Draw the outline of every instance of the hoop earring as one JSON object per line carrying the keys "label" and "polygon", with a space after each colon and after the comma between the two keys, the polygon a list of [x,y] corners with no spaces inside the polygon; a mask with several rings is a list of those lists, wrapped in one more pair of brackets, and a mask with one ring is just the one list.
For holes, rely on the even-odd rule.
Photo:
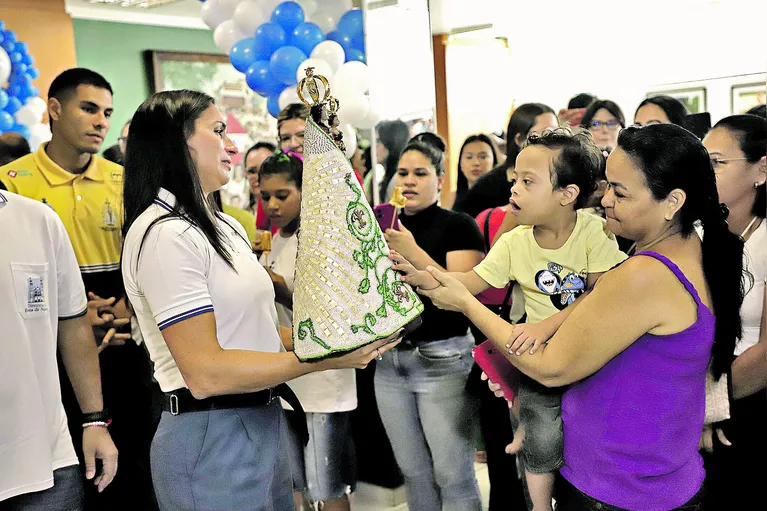
{"label": "hoop earring", "polygon": [[754,187],[755,189],[759,188],[760,184],[761,183],[756,182],[755,184],[754,182]]}

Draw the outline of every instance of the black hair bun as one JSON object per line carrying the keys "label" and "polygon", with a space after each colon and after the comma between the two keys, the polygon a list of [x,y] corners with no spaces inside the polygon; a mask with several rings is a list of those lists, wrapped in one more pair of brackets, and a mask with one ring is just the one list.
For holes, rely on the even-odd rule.
{"label": "black hair bun", "polygon": [[436,134],[431,132],[423,132],[411,138],[410,142],[418,142],[426,144],[444,153],[446,150],[446,144],[443,138]]}

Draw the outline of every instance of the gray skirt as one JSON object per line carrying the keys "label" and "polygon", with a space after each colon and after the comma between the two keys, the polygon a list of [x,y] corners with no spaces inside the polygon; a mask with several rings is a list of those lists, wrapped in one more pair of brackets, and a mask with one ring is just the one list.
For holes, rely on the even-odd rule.
{"label": "gray skirt", "polygon": [[152,477],[158,502],[162,511],[222,511],[226,510],[271,511],[289,511],[293,509],[291,469],[289,465],[287,427],[279,399],[263,407],[215,410],[185,413],[176,416],[164,411],[151,447],[151,463]]}

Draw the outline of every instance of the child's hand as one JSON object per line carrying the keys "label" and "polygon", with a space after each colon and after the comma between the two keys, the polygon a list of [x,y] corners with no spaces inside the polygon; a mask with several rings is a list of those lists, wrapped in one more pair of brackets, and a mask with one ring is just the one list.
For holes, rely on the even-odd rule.
{"label": "child's hand", "polygon": [[509,354],[513,354],[519,356],[528,350],[531,355],[536,353],[540,347],[548,341],[552,334],[543,326],[539,323],[535,324],[517,324],[514,328],[506,346],[509,350]]}
{"label": "child's hand", "polygon": [[435,289],[441,285],[428,271],[419,271],[401,255],[392,249],[388,258],[394,262],[393,269],[401,273],[401,280],[406,283],[416,288],[423,290],[430,290]]}

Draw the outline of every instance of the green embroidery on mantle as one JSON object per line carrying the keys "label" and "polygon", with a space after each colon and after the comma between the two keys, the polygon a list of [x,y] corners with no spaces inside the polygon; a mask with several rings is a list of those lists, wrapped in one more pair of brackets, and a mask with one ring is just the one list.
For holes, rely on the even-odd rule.
{"label": "green embroidery on mantle", "polygon": [[311,340],[318,344],[325,349],[329,350],[332,349],[329,345],[320,338],[316,336],[314,329],[313,322],[311,318],[309,318],[304,321],[300,322],[298,328],[298,337],[300,340],[304,340],[308,334]]}

